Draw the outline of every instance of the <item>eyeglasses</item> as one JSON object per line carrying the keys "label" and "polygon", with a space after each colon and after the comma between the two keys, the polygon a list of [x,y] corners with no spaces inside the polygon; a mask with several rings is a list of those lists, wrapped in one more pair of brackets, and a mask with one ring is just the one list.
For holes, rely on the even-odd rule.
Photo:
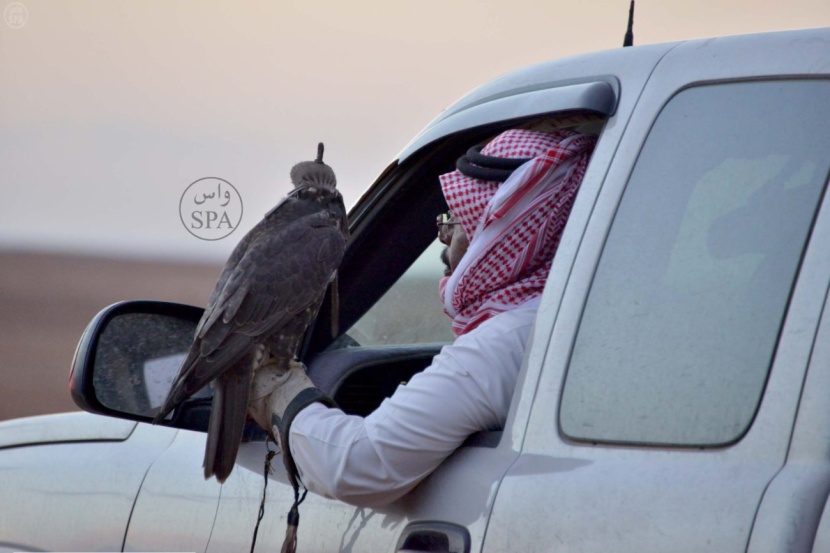
{"label": "eyeglasses", "polygon": [[454,219],[451,212],[447,212],[438,215],[436,219],[436,223],[438,230],[438,238],[443,243],[448,244],[451,238],[453,229],[451,228],[460,223]]}

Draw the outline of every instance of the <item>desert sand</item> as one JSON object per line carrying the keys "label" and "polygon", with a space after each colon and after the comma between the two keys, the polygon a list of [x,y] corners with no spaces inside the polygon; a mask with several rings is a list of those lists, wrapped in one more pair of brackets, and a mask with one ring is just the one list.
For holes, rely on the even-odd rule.
{"label": "desert sand", "polygon": [[221,271],[221,265],[194,264],[116,259],[35,253],[7,253],[0,253],[0,420],[29,416],[78,410],[69,395],[68,380],[70,366],[77,342],[90,319],[103,307],[122,300],[143,299],[165,300],[204,306]]}

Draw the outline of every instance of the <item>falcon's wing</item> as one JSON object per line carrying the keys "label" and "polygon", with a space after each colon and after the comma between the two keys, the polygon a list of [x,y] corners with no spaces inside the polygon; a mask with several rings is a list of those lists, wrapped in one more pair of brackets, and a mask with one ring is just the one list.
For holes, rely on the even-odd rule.
{"label": "falcon's wing", "polygon": [[297,340],[314,317],[330,280],[342,260],[346,239],[326,213],[315,213],[282,225],[270,232],[265,229],[253,237],[246,250],[231,270],[226,268],[202,320],[193,344],[161,413],[165,413],[215,378],[249,352],[252,345],[277,333],[304,311],[312,310],[299,333]]}

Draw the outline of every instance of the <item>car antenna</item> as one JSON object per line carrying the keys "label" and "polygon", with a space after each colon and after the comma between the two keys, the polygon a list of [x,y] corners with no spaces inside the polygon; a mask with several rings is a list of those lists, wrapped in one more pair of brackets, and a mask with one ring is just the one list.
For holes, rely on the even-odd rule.
{"label": "car antenna", "polygon": [[624,40],[623,47],[628,47],[633,45],[633,31],[634,9],[635,1],[631,0],[629,11],[628,27],[625,35]]}

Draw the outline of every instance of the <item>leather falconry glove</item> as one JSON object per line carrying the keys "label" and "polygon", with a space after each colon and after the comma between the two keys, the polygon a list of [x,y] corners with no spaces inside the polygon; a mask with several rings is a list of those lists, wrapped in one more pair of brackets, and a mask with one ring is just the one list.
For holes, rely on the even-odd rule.
{"label": "leather falconry glove", "polygon": [[288,478],[294,490],[294,502],[288,514],[286,535],[282,548],[282,553],[296,553],[297,529],[299,522],[299,506],[305,497],[305,493],[299,494],[299,474],[289,447],[289,435],[291,424],[298,413],[312,403],[319,402],[331,407],[336,407],[335,402],[315,387],[307,375],[303,364],[292,360],[286,364],[284,359],[271,358],[256,371],[252,381],[247,414],[276,441],[280,449]]}
{"label": "leather falconry glove", "polygon": [[275,440],[280,448],[291,485],[297,484],[298,473],[288,445],[288,438],[291,424],[298,413],[304,408],[313,403],[320,402],[330,407],[336,407],[335,402],[318,389],[314,385],[307,375],[303,363],[291,360],[286,368],[285,363],[271,357],[255,374],[252,383],[248,412],[249,416]]}

